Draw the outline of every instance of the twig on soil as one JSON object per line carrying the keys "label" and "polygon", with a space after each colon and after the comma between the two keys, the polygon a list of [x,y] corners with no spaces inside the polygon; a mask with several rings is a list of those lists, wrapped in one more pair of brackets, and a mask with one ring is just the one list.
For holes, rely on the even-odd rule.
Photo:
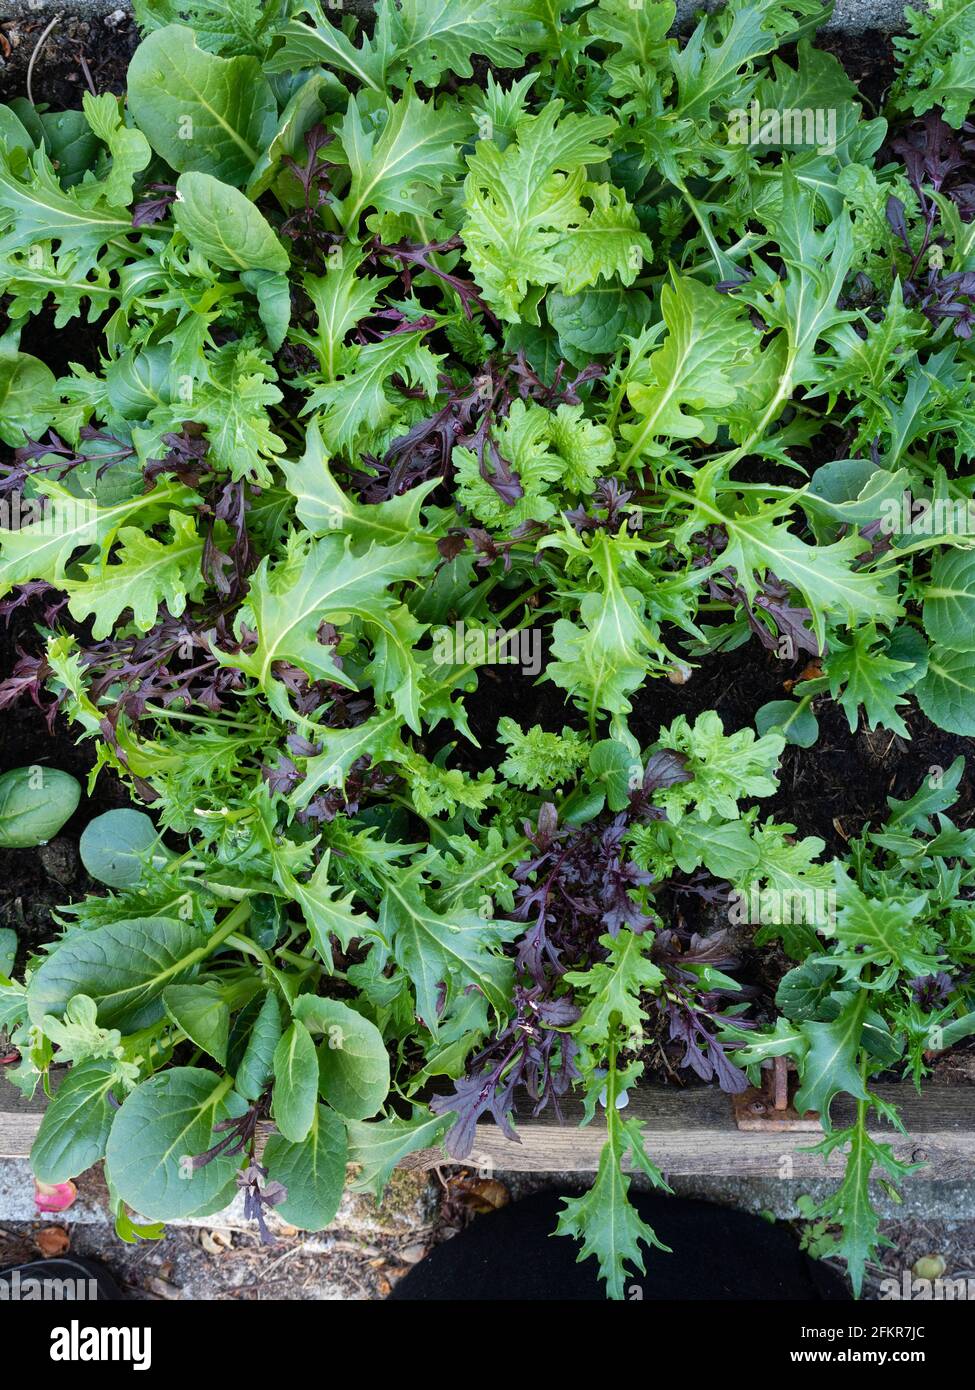
{"label": "twig on soil", "polygon": [[98,92],[94,82],[83,51],[79,50],[78,57],[88,88],[93,96],[97,96]]}
{"label": "twig on soil", "polygon": [[273,1273],[283,1262],[304,1249],[305,1242],[299,1242],[283,1253],[267,1270],[262,1272],[257,1282],[258,1286],[269,1281],[270,1277]]}
{"label": "twig on soil", "polygon": [[36,42],[29,61],[26,74],[26,87],[28,99],[32,106],[34,102],[32,92],[32,76],[34,65],[40,50],[49,35],[63,17],[63,13],[58,13],[47,25]]}

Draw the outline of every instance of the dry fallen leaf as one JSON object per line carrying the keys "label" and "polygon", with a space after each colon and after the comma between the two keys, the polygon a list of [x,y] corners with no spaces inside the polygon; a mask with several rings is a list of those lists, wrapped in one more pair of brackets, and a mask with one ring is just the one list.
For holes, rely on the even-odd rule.
{"label": "dry fallen leaf", "polygon": [[157,1277],[152,1277],[147,1282],[147,1289],[158,1298],[168,1301],[176,1301],[182,1298],[181,1290],[171,1283]]}
{"label": "dry fallen leaf", "polygon": [[425,1256],[427,1252],[427,1247],[422,1244],[413,1244],[396,1251],[395,1258],[406,1264],[413,1265],[419,1263]]}
{"label": "dry fallen leaf", "polygon": [[510,1193],[504,1184],[495,1179],[479,1179],[467,1183],[461,1195],[463,1199],[474,1211],[482,1214],[499,1209],[510,1202]]}
{"label": "dry fallen leaf", "polygon": [[35,1238],[35,1243],[41,1255],[46,1258],[53,1258],[62,1256],[70,1250],[70,1236],[64,1228],[57,1226],[50,1226],[40,1229]]}
{"label": "dry fallen leaf", "polygon": [[931,1254],[919,1258],[912,1267],[912,1273],[916,1278],[933,1281],[944,1276],[947,1266],[946,1262],[943,1256],[939,1254]]}
{"label": "dry fallen leaf", "polygon": [[231,1235],[223,1230],[216,1229],[211,1231],[203,1230],[200,1234],[200,1243],[209,1255],[221,1255],[227,1251],[233,1249],[233,1240]]}
{"label": "dry fallen leaf", "polygon": [[676,685],[682,685],[687,683],[691,676],[692,672],[690,667],[685,663],[681,662],[677,662],[667,670],[667,678],[670,683]]}

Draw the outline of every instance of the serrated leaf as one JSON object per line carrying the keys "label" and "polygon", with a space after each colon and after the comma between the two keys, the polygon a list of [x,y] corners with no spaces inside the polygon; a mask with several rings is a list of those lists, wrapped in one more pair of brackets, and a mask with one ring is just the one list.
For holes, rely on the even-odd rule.
{"label": "serrated leaf", "polygon": [[405,1120],[394,1117],[368,1122],[352,1120],[347,1124],[349,1143],[349,1159],[362,1170],[351,1185],[354,1190],[369,1190],[379,1200],[395,1169],[407,1156],[421,1149],[436,1146],[448,1124],[441,1116],[421,1117],[413,1120]]}
{"label": "serrated leaf", "polygon": [[716,410],[733,402],[739,389],[733,375],[734,369],[757,353],[758,342],[742,305],[689,277],[675,275],[661,290],[661,309],[668,333],[660,347],[631,374],[626,395],[638,418],[622,425],[621,432],[629,445],[620,465],[628,468],[647,456],[663,454],[668,440],[698,438],[710,443],[716,434]]}
{"label": "serrated leaf", "polygon": [[865,543],[856,535],[848,535],[830,545],[814,546],[804,541],[771,511],[751,516],[743,514],[722,518],[728,534],[728,545],[722,555],[722,563],[733,565],[744,590],[750,597],[757,592],[755,576],[772,573],[796,587],[812,612],[812,628],[821,648],[825,640],[826,617],[834,615],[849,622],[896,618],[900,608],[896,597],[873,572],[854,567]]}
{"label": "serrated leaf", "polygon": [[147,633],[155,623],[160,605],[165,603],[172,617],[179,617],[184,611],[188,597],[203,586],[200,565],[204,542],[198,534],[193,517],[171,512],[169,518],[172,537],[163,543],[136,526],[121,527],[118,533],[119,548],[112,563],[87,564],[82,566],[86,578],[65,583],[71,614],[78,622],[93,617],[92,634],[99,639],[107,637],[117,625],[123,610],[131,610],[133,623],[140,632]]}
{"label": "serrated leaf", "polygon": [[843,980],[862,983],[862,971],[870,965],[882,970],[896,966],[895,975],[920,976],[937,973],[941,965],[940,956],[926,954],[914,924],[928,902],[927,893],[917,893],[912,896],[872,896],[838,867],[837,872],[837,898],[839,906],[835,924],[828,932],[847,951],[832,953],[830,958],[846,968]]}
{"label": "serrated leaf", "polygon": [[800,1033],[808,1046],[799,1063],[801,1084],[794,1103],[798,1113],[813,1109],[828,1118],[832,1098],[841,1091],[861,1100],[867,1097],[859,1069],[859,1051],[868,996],[862,991],[850,999],[849,1004],[833,1022],[823,1023],[806,1020],[801,1024]]}
{"label": "serrated leaf", "polygon": [[348,893],[343,897],[335,896],[341,893],[340,886],[328,880],[330,856],[326,851],[309,880],[301,881],[279,867],[276,878],[299,904],[316,950],[328,967],[332,966],[332,951],[330,937],[335,936],[343,951],[347,951],[354,940],[369,935],[375,926],[371,919],[353,909],[353,893]]}
{"label": "serrated leaf", "polygon": [[126,207],[132,202],[134,178],[149,164],[152,153],[148,142],[142,132],[125,125],[118,99],[108,92],[97,96],[87,91],[83,95],[83,105],[85,117],[94,134],[109,148],[112,160],[111,170],[103,185],[105,200],[115,206]]}
{"label": "serrated leaf", "polygon": [[564,979],[589,996],[579,1022],[571,1030],[584,1041],[601,1042],[607,1037],[614,1015],[628,1032],[640,1030],[644,1016],[641,997],[642,992],[655,993],[664,981],[664,976],[649,958],[653,938],[624,929],[615,937],[607,934],[599,939],[609,953],[608,961],[593,964],[588,970],[567,973]]}
{"label": "serrated leaf", "polygon": [[389,57],[386,67],[387,81],[396,81],[398,72],[408,72],[414,80],[433,87],[448,73],[464,78],[472,77],[471,54],[484,55],[494,67],[511,68],[520,67],[525,52],[532,48],[533,36],[529,28],[518,23],[503,0],[440,0],[432,5],[423,0],[398,0],[397,5],[385,4],[382,13],[389,16]]}
{"label": "serrated leaf", "polygon": [[[537,116],[525,116],[517,123],[516,140],[503,149],[493,140],[477,140],[474,154],[469,157],[465,193],[466,220],[463,233],[468,259],[487,302],[510,322],[520,322],[520,308],[531,286],[561,284],[566,273],[560,251],[570,233],[578,233],[590,220],[581,200],[586,184],[586,163],[604,158],[604,150],[595,142],[611,134],[615,123],[608,117],[562,113],[562,101],[549,102]],[[573,286],[574,292],[595,281],[602,270],[596,265],[588,267]],[[643,253],[647,245],[642,237],[634,243]]]}
{"label": "serrated leaf", "polygon": [[351,97],[344,119],[336,130],[350,171],[350,185],[345,198],[336,205],[336,213],[345,229],[354,234],[362,214],[367,210],[410,213],[415,209],[411,191],[418,186],[438,189],[445,177],[459,168],[459,145],[470,133],[468,122],[449,108],[438,109],[424,101],[408,86],[399,101],[387,102],[385,122],[377,135],[373,121],[365,122],[355,97]]}
{"label": "serrated leaf", "polygon": [[0,150],[0,207],[3,213],[4,230],[0,238],[0,255],[16,248],[29,248],[56,238],[62,252],[74,253],[74,273],[84,276],[95,264],[106,243],[130,231],[132,225],[129,213],[113,207],[103,198],[98,185],[63,190],[44,148],[39,148],[29,160],[23,150],[16,148],[5,153]]}
{"label": "serrated leaf", "polygon": [[880,641],[874,623],[868,623],[851,632],[849,643],[835,634],[831,635],[826,669],[831,693],[845,711],[850,730],[855,732],[860,721],[860,706],[864,710],[866,728],[873,729],[880,725],[890,729],[904,737],[910,736],[898,708],[906,703],[904,693],[916,680],[912,663],[894,659],[878,647]]}
{"label": "serrated leaf", "polygon": [[510,963],[498,954],[499,946],[522,932],[524,925],[483,918],[467,908],[455,907],[450,914],[441,914],[428,905],[418,887],[415,873],[396,879],[386,879],[377,928],[414,985],[418,1015],[434,1038],[438,1037],[440,1015],[444,1007],[471,985],[481,990],[495,1010],[505,1009],[511,970]]}
{"label": "serrated leaf", "polygon": [[[354,499],[339,486],[329,466],[329,457],[316,421],[313,417],[307,427],[304,453],[299,461],[282,460],[282,467],[289,490],[296,499],[296,512],[303,525],[314,535],[342,532],[351,536],[355,543],[365,545],[373,541],[388,545],[403,539],[419,540],[421,506],[437,482],[431,480],[387,501],[374,504],[364,504]],[[435,541],[431,535],[429,547],[431,561],[435,553]]]}
{"label": "serrated leaf", "polygon": [[578,1262],[594,1254],[610,1298],[623,1299],[627,1264],[642,1272],[646,1269],[641,1245],[671,1253],[629,1202],[630,1179],[621,1169],[628,1151],[635,1165],[657,1186],[669,1190],[661,1175],[647,1154],[638,1121],[622,1121],[616,1110],[614,1087],[610,1086],[607,1095],[608,1139],[601,1152],[598,1171],[592,1188],[583,1197],[566,1199],[557,1228],[557,1234],[574,1236],[582,1242]]}
{"label": "serrated leaf", "polygon": [[271,569],[266,557],[251,580],[249,603],[257,630],[257,644],[251,651],[226,654],[216,648],[214,653],[223,665],[234,665],[252,677],[267,694],[270,705],[282,718],[293,718],[286,687],[273,671],[275,662],[288,662],[304,670],[312,679],[327,679],[355,689],[354,682],[334,663],[333,648],[318,641],[320,624],[352,614],[381,624],[394,602],[387,589],[393,581],[414,577],[425,558],[425,548],[405,539],[392,546],[372,545],[363,555],[353,555],[348,537],[329,536],[312,544],[299,568],[294,563]]}
{"label": "serrated leaf", "polygon": [[420,330],[393,335],[349,350],[343,355],[340,374],[336,380],[326,382],[312,390],[304,411],[321,410],[319,425],[324,443],[329,450],[354,456],[354,446],[364,438],[379,437],[391,426],[402,398],[392,385],[393,376],[398,376],[412,386],[422,386],[427,397],[432,400],[437,390],[439,360],[423,342]]}
{"label": "serrated leaf", "polygon": [[907,6],[904,12],[911,32],[893,39],[901,67],[890,98],[895,109],[921,115],[935,106],[942,108],[945,120],[956,129],[962,126],[975,99],[975,4],[970,0],[939,0],[926,7]]}
{"label": "serrated leaf", "polygon": [[171,507],[190,504],[196,497],[181,485],[165,483],[142,495],[107,506],[100,506],[90,498],[74,496],[67,488],[50,480],[38,480],[38,490],[47,501],[39,520],[15,530],[0,530],[0,594],[31,579],[43,579],[60,587],[64,584],[66,566],[77,550],[98,545],[107,549],[122,526],[138,517],[146,529],[156,520],[166,517]]}
{"label": "serrated leaf", "polygon": [[879,1232],[880,1215],[873,1203],[870,1191],[870,1180],[875,1166],[879,1166],[889,1178],[898,1181],[912,1172],[917,1165],[905,1164],[896,1159],[889,1144],[877,1142],[867,1132],[865,1107],[858,1108],[857,1120],[851,1127],[828,1135],[818,1148],[826,1156],[848,1143],[844,1176],[838,1188],[808,1212],[809,1217],[840,1227],[840,1235],[832,1244],[831,1251],[846,1260],[855,1297],[860,1297],[866,1265],[875,1259],[880,1249],[891,1242]]}

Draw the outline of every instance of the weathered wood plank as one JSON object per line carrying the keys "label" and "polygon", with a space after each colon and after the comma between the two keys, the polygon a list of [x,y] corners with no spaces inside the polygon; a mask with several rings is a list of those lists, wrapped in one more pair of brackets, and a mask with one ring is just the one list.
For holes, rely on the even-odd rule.
{"label": "weathered wood plank", "polygon": [[[745,1133],[735,1128],[729,1097],[709,1088],[674,1089],[646,1085],[632,1092],[628,1114],[639,1118],[651,1157],[667,1176],[748,1176],[815,1177],[825,1172],[823,1156],[806,1152],[817,1140],[810,1133]],[[975,1087],[929,1085],[919,1096],[911,1085],[877,1086],[879,1094],[899,1107],[908,1132],[907,1138],[879,1125],[872,1131],[892,1144],[895,1154],[903,1160],[924,1160],[923,1177],[946,1180],[975,1176]],[[534,1119],[525,1114],[517,1121],[522,1143],[512,1143],[493,1125],[479,1126],[477,1150],[468,1163],[515,1171],[595,1171],[604,1132],[600,1121],[579,1129],[582,1107],[575,1102],[566,1105],[564,1126],[549,1111]],[[25,1102],[0,1078],[0,1158],[27,1156],[43,1110],[43,1101]],[[409,1166],[430,1166],[444,1159],[438,1150],[412,1156]],[[833,1121],[840,1125],[849,1112],[838,1099]],[[843,1158],[834,1154],[828,1168],[838,1171]]]}
{"label": "weathered wood plank", "polygon": [[[821,1154],[805,1152],[818,1141],[815,1133],[746,1133],[735,1128],[729,1098],[710,1088],[675,1089],[644,1086],[632,1092],[628,1115],[638,1116],[652,1160],[669,1176],[814,1177],[842,1169],[842,1155],[833,1155],[827,1167]],[[928,1086],[919,1097],[910,1085],[876,1086],[877,1093],[900,1108],[909,1136],[872,1123],[870,1130],[891,1144],[899,1159],[925,1161],[921,1174],[928,1179],[971,1179],[975,1171],[975,1087]],[[479,1126],[477,1148],[469,1163],[514,1171],[596,1171],[605,1127],[597,1122],[580,1129],[581,1104],[565,1105],[566,1126],[562,1127],[548,1114],[518,1121],[522,1144],[510,1143],[494,1125]],[[850,1112],[839,1099],[834,1106],[833,1123],[842,1124]],[[421,1157],[427,1165],[442,1161],[442,1156],[432,1150]]]}
{"label": "weathered wood plank", "polygon": [[28,1102],[0,1073],[0,1158],[19,1158],[27,1156],[40,1123],[45,1104],[45,1097],[40,1093]]}

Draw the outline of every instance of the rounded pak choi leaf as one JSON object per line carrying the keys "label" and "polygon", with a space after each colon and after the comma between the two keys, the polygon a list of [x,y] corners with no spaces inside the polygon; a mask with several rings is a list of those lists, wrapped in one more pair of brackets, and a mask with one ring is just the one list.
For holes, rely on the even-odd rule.
{"label": "rounded pak choi leaf", "polygon": [[65,1182],[83,1172],[104,1157],[107,1140],[117,1111],[109,1098],[118,1078],[118,1068],[111,1059],[88,1059],[72,1067],[61,1083],[45,1112],[31,1151],[31,1166],[37,1180],[51,1184]]}
{"label": "rounded pak choi leaf", "polygon": [[328,1106],[318,1104],[309,1134],[301,1143],[291,1143],[279,1134],[271,1136],[264,1151],[263,1162],[267,1169],[269,1181],[281,1183],[287,1190],[287,1198],[275,1209],[289,1222],[305,1231],[321,1231],[331,1223],[337,1212],[343,1191],[348,1151],[345,1124]]}
{"label": "rounded pak choi leaf", "polygon": [[318,1052],[322,1094],[332,1107],[347,1119],[364,1120],[376,1114],[388,1094],[390,1081],[389,1059],[380,1031],[375,1025],[341,1002],[304,994],[296,1002],[294,1012],[311,1032],[321,1032],[325,1035]]}
{"label": "rounded pak choi leaf", "polygon": [[161,1221],[211,1214],[229,1203],[236,1189],[235,1176],[240,1164],[240,1155],[219,1154],[205,1165],[195,1169],[190,1160],[208,1151],[220,1139],[213,1126],[227,1118],[241,1115],[246,1106],[230,1088],[229,1079],[199,1068],[179,1067],[154,1075],[133,1090],[116,1114],[108,1140],[106,1158],[112,1184],[119,1197],[142,1216]]}
{"label": "rounded pak choi leaf", "polygon": [[290,264],[287,252],[260,211],[240,192],[205,173],[189,173],[181,176],[177,183],[178,201],[173,207],[176,224],[192,247],[221,268],[239,272],[252,270],[287,271]]}
{"label": "rounded pak choi leaf", "polygon": [[927,672],[913,691],[924,714],[938,726],[950,732],[970,737],[975,735],[975,652],[960,652],[933,646],[930,652]]}
{"label": "rounded pak choi leaf", "polygon": [[178,172],[201,171],[237,186],[244,184],[277,131],[277,102],[256,58],[249,56],[222,58],[198,48],[193,30],[183,25],[169,25],[150,34],[137,48],[128,70],[127,100],[130,112],[153,149]]}
{"label": "rounded pak choi leaf", "polygon": [[155,826],[147,814],[130,808],[120,808],[103,813],[90,822],[81,836],[79,850],[83,865],[91,877],[113,888],[124,888],[136,885],[144,876],[147,862],[161,868],[172,856],[161,843]]}
{"label": "rounded pak choi leaf", "polygon": [[162,990],[184,978],[201,959],[205,936],[196,925],[179,919],[162,917],[125,919],[70,936],[51,953],[30,979],[27,998],[30,1020],[40,1026],[46,1013],[60,1017],[75,994],[87,995],[96,1002],[98,1023],[103,1027],[114,1027],[130,1032],[157,1022],[163,1016]]}
{"label": "rounded pak choi leaf", "polygon": [[59,832],[78,806],[81,795],[81,787],[77,780],[68,773],[40,766],[31,766],[11,770],[0,776],[0,848],[22,848],[45,844]]}
{"label": "rounded pak choi leaf", "polygon": [[170,986],[163,991],[163,1001],[166,1011],[175,1024],[185,1032],[192,1042],[216,1059],[222,1066],[226,1065],[230,1020],[230,1011],[219,988],[212,984],[179,984]]}
{"label": "rounded pak choi leaf", "polygon": [[302,1023],[296,1021],[281,1037],[274,1054],[274,1085],[272,1103],[272,1116],[282,1136],[291,1143],[301,1143],[307,1136],[313,1124],[319,1086],[319,1069],[314,1044],[308,1031]]}
{"label": "rounded pak choi leaf", "polygon": [[940,553],[932,564],[930,585],[924,591],[923,618],[925,629],[933,642],[954,652],[969,652],[975,650],[975,553],[966,550],[950,549]]}

